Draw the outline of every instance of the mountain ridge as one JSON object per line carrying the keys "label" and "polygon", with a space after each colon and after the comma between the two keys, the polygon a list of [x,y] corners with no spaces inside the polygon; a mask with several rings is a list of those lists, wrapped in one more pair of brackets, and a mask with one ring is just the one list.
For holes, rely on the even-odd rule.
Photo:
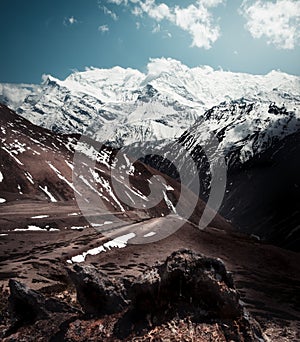
{"label": "mountain ridge", "polygon": [[109,69],[90,68],[82,72],[74,72],[63,81],[48,75],[44,75],[42,84],[35,89],[18,103],[14,101],[9,102],[9,92],[6,87],[6,104],[34,123],[46,128],[65,133],[84,133],[98,140],[110,143],[117,147],[130,144],[137,141],[156,141],[162,139],[171,139],[178,137],[208,110],[224,101],[230,102],[243,97],[251,101],[262,101],[275,102],[279,106],[284,103],[299,101],[300,78],[277,71],[272,71],[265,75],[255,75],[218,70],[214,70],[207,66],[190,68],[178,61],[171,59],[163,58],[159,59],[150,59],[145,73],[129,68],[116,67]]}

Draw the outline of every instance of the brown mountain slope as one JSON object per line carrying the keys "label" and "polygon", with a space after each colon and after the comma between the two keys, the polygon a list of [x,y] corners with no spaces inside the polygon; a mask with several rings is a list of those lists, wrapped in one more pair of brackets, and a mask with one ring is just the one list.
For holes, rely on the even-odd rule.
{"label": "brown mountain slope", "polygon": [[[92,171],[88,170],[75,189],[79,192],[74,195],[73,168],[74,149],[81,148],[84,162],[89,163],[89,147],[78,144],[78,137],[60,136],[35,126],[17,116],[2,105],[0,111],[1,128],[0,133],[0,169],[1,173],[0,196],[3,200],[0,207],[0,282],[6,289],[9,279],[13,278],[46,295],[70,303],[80,309],[74,298],[75,290],[67,270],[77,265],[92,265],[110,278],[138,277],[157,262],[161,263],[175,250],[187,248],[210,257],[221,258],[229,271],[233,273],[236,286],[246,306],[274,341],[294,341],[299,339],[299,289],[300,285],[299,254],[262,244],[255,240],[235,232],[227,222],[218,215],[204,231],[196,227],[205,205],[199,200],[190,221],[182,220],[173,210],[181,192],[180,184],[165,176],[166,185],[162,187],[166,194],[155,208],[137,209],[119,200],[111,189],[111,160],[116,151],[103,146],[100,152],[101,156]],[[74,331],[86,331],[77,340],[97,339],[97,334],[93,335],[93,330],[99,331],[102,321],[85,317],[75,311],[45,320],[12,329],[8,338],[35,340],[46,336],[75,342]],[[149,178],[154,175],[163,175],[140,163],[136,163],[134,173],[131,177],[131,188],[120,182],[128,195],[137,198],[137,193],[143,198],[149,195]],[[125,245],[118,241],[108,242],[109,238],[134,233],[136,243],[142,240],[143,244],[130,244],[124,248],[115,248]],[[6,295],[1,297],[0,325],[4,332],[11,322],[6,315]],[[202,335],[207,328],[207,337],[212,339],[220,333],[214,323],[208,322],[206,326],[198,326]],[[192,192],[182,202],[181,210],[188,209],[189,204],[194,201]],[[87,210],[83,214],[78,205],[78,199],[87,200]],[[100,206],[89,206],[93,201],[105,197]],[[74,170],[78,172],[85,169],[83,163]],[[99,224],[107,230],[104,238]],[[169,234],[176,225],[181,228]],[[71,317],[75,318],[72,323],[67,321]],[[164,324],[159,332],[165,331]],[[188,327],[185,322],[181,329]],[[181,323],[177,322],[176,330]]]}

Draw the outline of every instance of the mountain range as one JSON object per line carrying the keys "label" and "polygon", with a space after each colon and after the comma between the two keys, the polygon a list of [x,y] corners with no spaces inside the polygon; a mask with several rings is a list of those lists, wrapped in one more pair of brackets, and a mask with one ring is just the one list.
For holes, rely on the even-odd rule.
{"label": "mountain range", "polygon": [[[202,231],[197,225],[206,205],[191,191],[175,180],[140,162],[129,165],[130,156],[120,155],[116,149],[90,140],[82,141],[79,135],[62,135],[34,125],[2,104],[0,110],[0,191],[1,195],[0,212],[0,317],[1,339],[6,342],[12,340],[44,340],[46,335],[49,341],[85,341],[92,338],[105,341],[130,341],[134,338],[166,337],[178,341],[191,336],[208,341],[218,337],[222,342],[231,339],[253,341],[285,340],[290,341],[297,340],[299,329],[299,254],[259,242],[256,238],[240,233],[226,220],[217,214],[210,224]],[[140,199],[146,204],[152,189],[162,200],[154,207],[137,208],[127,203]],[[114,171],[119,165],[113,162],[116,156],[120,162],[117,174],[125,203],[112,192]],[[191,203],[196,203],[193,213],[186,221],[179,214],[190,211]],[[130,187],[125,183],[126,175],[130,177]]]}
{"label": "mountain range", "polygon": [[[243,99],[248,102],[268,105],[274,103],[279,106],[285,105],[287,112],[293,112],[298,117],[299,92],[300,82],[299,77],[290,75],[275,70],[264,76],[245,74],[213,69],[207,66],[190,68],[175,60],[162,58],[150,60],[145,73],[133,69],[117,67],[110,69],[101,69],[91,68],[81,72],[74,72],[63,81],[44,74],[42,85],[1,85],[0,90],[1,101],[35,124],[57,132],[70,133],[83,133],[97,140],[119,146],[127,145],[139,141],[154,141],[178,137],[193,125],[197,120],[201,119],[206,111],[223,102],[230,106],[231,101]],[[235,120],[237,113],[230,118],[224,113],[207,121],[211,132],[217,124],[221,129]],[[273,116],[264,114],[261,124],[256,124],[256,129],[265,129],[268,115],[272,124]],[[248,123],[260,118],[260,107],[251,113]],[[282,134],[288,134],[288,129]]]}
{"label": "mountain range", "polygon": [[90,339],[107,341],[146,340],[153,337],[181,340],[192,336],[198,340],[294,341],[299,339],[299,307],[300,177],[298,173],[300,145],[300,78],[277,71],[264,75],[251,75],[213,69],[207,66],[190,68],[175,60],[162,58],[150,60],[145,72],[117,67],[110,69],[90,68],[83,72],[74,72],[63,81],[45,74],[41,85],[0,84],[0,337],[4,340],[38,340],[48,336],[50,341],[84,341]]}
{"label": "mountain range", "polygon": [[[289,142],[292,136],[297,136],[300,126],[300,78],[274,70],[266,75],[252,75],[213,69],[207,66],[190,68],[175,60],[162,58],[150,60],[145,73],[136,70],[117,67],[110,69],[102,69],[90,68],[82,72],[74,72],[63,81],[57,79],[49,75],[45,76],[41,85],[13,85],[5,84],[0,87],[0,100],[19,114],[37,125],[61,134],[83,134],[97,141],[101,141],[114,148],[126,147],[130,150],[143,151],[154,151],[143,159],[146,163],[179,181],[184,169],[186,178],[190,179],[190,189],[194,189],[195,176],[187,158],[191,154],[199,172],[201,188],[200,196],[207,202],[211,189],[211,169],[209,164],[224,158],[227,168],[227,182],[224,200],[220,209],[223,216],[230,220],[241,230],[282,246],[298,250],[298,219],[285,220],[286,215],[285,210],[275,224],[273,220],[278,212],[276,204],[281,197],[289,199],[290,188],[297,190],[299,182],[298,177],[289,177],[290,163],[296,163],[297,157]],[[282,164],[283,155],[289,155],[290,159],[285,159],[285,173],[275,172],[274,158]],[[217,142],[208,160],[204,150],[210,143],[213,136]],[[251,183],[249,179],[260,179],[264,171],[268,186]],[[259,177],[257,177],[256,164],[260,165]],[[178,171],[173,164],[173,160],[177,161]],[[260,211],[252,201],[259,203]],[[290,214],[297,217],[298,210]],[[268,165],[262,171],[261,164]],[[156,157],[163,152],[165,157]],[[273,189],[282,189],[278,193]]]}

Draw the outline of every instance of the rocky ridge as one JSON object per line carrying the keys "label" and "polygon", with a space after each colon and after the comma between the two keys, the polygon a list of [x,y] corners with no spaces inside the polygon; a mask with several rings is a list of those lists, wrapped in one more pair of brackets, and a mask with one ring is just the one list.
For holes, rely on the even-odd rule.
{"label": "rocky ridge", "polygon": [[[256,341],[268,341],[267,337],[263,333],[259,325],[249,314],[240,302],[238,293],[235,289],[231,275],[227,271],[221,260],[210,258],[196,254],[189,250],[180,250],[173,253],[162,263],[148,268],[141,276],[134,278],[122,278],[110,277],[99,270],[99,266],[75,266],[69,269],[69,274],[76,287],[77,297],[83,311],[54,298],[48,298],[16,281],[10,280],[9,310],[12,318],[12,325],[4,335],[14,334],[3,342],[15,338],[29,340],[47,335],[50,341],[82,341],[86,340],[119,341],[149,341],[154,338],[163,341],[168,337],[175,341],[190,341],[194,339],[208,341],[212,339],[220,341],[233,340]],[[63,321],[56,329],[53,325],[66,313],[68,318]],[[88,321],[96,328],[84,331]],[[180,325],[181,331],[176,337],[176,329]],[[35,331],[38,326],[44,326],[40,332]],[[43,320],[47,320],[47,325],[42,325]],[[25,326],[29,321],[33,326]],[[18,325],[18,332],[13,333]]]}
{"label": "rocky ridge", "polygon": [[[205,112],[225,101],[229,106],[232,101],[244,98],[253,103],[274,103],[280,107],[284,104],[289,112],[294,110],[294,103],[299,104],[299,91],[300,84],[299,77],[290,75],[277,71],[273,71],[266,75],[255,75],[215,70],[207,66],[190,68],[175,59],[150,59],[145,74],[135,69],[116,67],[109,69],[90,68],[82,72],[74,72],[64,80],[60,80],[48,75],[44,76],[42,85],[34,87],[31,93],[24,93],[24,87],[20,86],[20,92],[16,92],[17,85],[12,85],[9,92],[9,85],[3,85],[2,95],[7,105],[32,122],[38,125],[58,132],[69,133],[83,133],[101,142],[108,142],[118,147],[141,141],[155,141],[163,139],[172,139],[178,137],[194,124],[197,120],[203,118]],[[218,124],[223,127],[230,118],[224,117],[219,117]],[[15,98],[15,93],[20,93],[18,102]],[[259,113],[255,113],[255,119],[259,119]],[[298,108],[295,114],[299,116]],[[288,134],[288,129],[284,134]]]}

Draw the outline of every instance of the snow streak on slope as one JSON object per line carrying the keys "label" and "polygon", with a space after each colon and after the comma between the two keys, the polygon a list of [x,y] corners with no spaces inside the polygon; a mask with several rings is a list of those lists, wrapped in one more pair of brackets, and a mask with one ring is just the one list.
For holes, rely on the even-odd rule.
{"label": "snow streak on slope", "polygon": [[[123,217],[132,222],[168,215],[178,203],[179,198],[183,197],[182,206],[183,212],[188,212],[195,195],[188,191],[184,197],[181,192],[182,186],[172,179],[168,178],[163,182],[159,178],[155,178],[155,189],[162,200],[155,206],[147,208],[145,204],[141,208],[135,205],[134,199],[138,196],[141,201],[147,203],[150,190],[150,182],[154,183],[153,176],[160,173],[137,161],[132,165],[129,157],[121,153],[116,156],[117,150],[91,140],[81,142],[77,136],[64,136],[34,125],[0,103],[0,208],[10,211],[10,206],[22,206],[34,203],[45,210],[30,215],[30,224],[36,227],[50,231],[52,219],[46,208],[62,208],[68,205],[72,208],[70,216],[74,216],[74,210],[78,209],[79,199],[83,202],[85,211],[79,218],[58,220],[60,229],[64,229],[67,224],[70,229],[83,229],[87,220],[93,227],[100,227],[109,223],[113,223],[123,224]],[[121,198],[115,188],[114,177],[118,183],[121,193],[127,194],[125,200]],[[26,226],[15,226],[13,221],[6,224],[19,231],[28,230]],[[196,199],[196,205],[199,205],[198,212],[203,213],[204,204]],[[126,174],[130,176],[130,183],[124,182]],[[113,227],[104,227],[110,231]],[[132,199],[128,205],[127,198]],[[37,221],[43,220],[42,225]],[[121,215],[121,219],[116,218]]]}

